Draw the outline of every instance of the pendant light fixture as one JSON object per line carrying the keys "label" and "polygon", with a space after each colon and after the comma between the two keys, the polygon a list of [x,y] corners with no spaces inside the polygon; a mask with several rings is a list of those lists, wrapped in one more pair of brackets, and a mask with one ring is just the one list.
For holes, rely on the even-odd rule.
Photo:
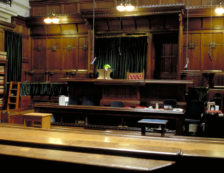
{"label": "pendant light fixture", "polygon": [[224,11],[223,2],[220,2],[219,6],[215,8],[215,10],[216,14],[221,15],[223,15],[224,13]]}
{"label": "pendant light fixture", "polygon": [[136,8],[134,7],[136,6],[132,5],[131,0],[121,0],[118,4],[118,0],[117,3],[116,9],[121,12],[125,11],[129,11],[129,12],[134,10]]}
{"label": "pendant light fixture", "polygon": [[56,15],[55,12],[51,12],[51,13],[48,17],[44,18],[44,23],[49,24],[57,24],[61,21],[60,20]]}

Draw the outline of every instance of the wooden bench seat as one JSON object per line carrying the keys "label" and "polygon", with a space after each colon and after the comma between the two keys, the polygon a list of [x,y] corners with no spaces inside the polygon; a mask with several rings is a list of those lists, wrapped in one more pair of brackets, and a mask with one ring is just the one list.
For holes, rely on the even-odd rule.
{"label": "wooden bench seat", "polygon": [[157,119],[142,119],[137,122],[141,125],[141,134],[144,135],[145,135],[146,129],[145,131],[146,126],[153,125],[151,124],[161,125],[162,130],[161,131],[161,136],[164,136],[165,134],[165,128],[168,121],[167,120]]}

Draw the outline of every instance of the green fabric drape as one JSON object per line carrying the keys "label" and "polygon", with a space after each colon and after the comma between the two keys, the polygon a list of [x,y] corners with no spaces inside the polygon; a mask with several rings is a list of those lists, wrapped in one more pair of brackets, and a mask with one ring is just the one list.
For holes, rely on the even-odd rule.
{"label": "green fabric drape", "polygon": [[14,81],[21,81],[22,63],[22,35],[20,34],[9,31],[5,31],[5,50],[7,53],[8,62],[7,67],[7,82]]}
{"label": "green fabric drape", "polygon": [[67,84],[59,83],[31,83],[23,82],[22,84],[21,82],[20,95],[23,96],[29,95],[34,96],[51,96],[66,95],[68,94],[67,89]]}
{"label": "green fabric drape", "polygon": [[95,74],[97,77],[97,69],[102,69],[105,64],[109,64],[113,70],[112,74],[112,78],[126,78],[126,73],[129,72],[139,72],[146,71],[146,67],[147,47],[147,37],[121,37],[119,38],[97,38],[96,40],[95,47],[95,51],[97,59],[96,58],[95,65]]}

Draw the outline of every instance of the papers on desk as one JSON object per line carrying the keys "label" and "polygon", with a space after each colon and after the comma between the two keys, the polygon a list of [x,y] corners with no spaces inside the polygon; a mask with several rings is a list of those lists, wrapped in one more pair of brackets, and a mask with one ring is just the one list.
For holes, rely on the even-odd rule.
{"label": "papers on desk", "polygon": [[62,106],[68,106],[69,98],[69,97],[62,95],[60,96],[59,97],[59,105]]}
{"label": "papers on desk", "polygon": [[183,112],[184,110],[185,109],[179,108],[175,108],[167,110],[169,109],[156,109],[151,106],[147,107],[141,106],[136,106],[135,108],[133,107],[126,106],[128,107],[124,107],[122,108],[129,109],[139,109],[146,110],[147,112],[147,110],[151,112],[158,112],[162,111],[171,112]]}
{"label": "papers on desk", "polygon": [[167,110],[165,109],[155,109],[151,106],[147,108],[144,109],[151,111],[157,112],[158,110],[158,112],[162,111],[171,112],[181,112],[185,111],[181,108],[175,108]]}
{"label": "papers on desk", "polygon": [[173,111],[181,112],[185,111],[181,108],[173,108]]}

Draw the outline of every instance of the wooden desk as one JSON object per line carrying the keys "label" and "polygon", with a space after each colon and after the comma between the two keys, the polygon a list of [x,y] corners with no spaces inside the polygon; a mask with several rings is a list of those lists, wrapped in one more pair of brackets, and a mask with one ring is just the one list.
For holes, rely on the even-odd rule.
{"label": "wooden desk", "polygon": [[175,99],[179,102],[185,102],[186,86],[194,83],[189,80],[137,80],[115,79],[110,80],[98,79],[81,79],[67,78],[63,78],[62,81],[68,83],[69,92],[69,96],[73,96],[77,98],[84,96],[90,96],[98,99],[101,106],[110,106],[111,101],[118,100],[123,102],[125,106],[138,106],[144,104],[149,105],[151,101],[156,100],[156,101],[171,98]]}
{"label": "wooden desk", "polygon": [[64,116],[67,114],[72,114],[75,116],[76,111],[77,112],[81,112],[84,117],[85,115],[86,121],[85,123],[87,126],[88,122],[88,117],[97,118],[108,116],[122,117],[139,118],[139,119],[146,118],[164,119],[169,120],[175,120],[176,122],[176,132],[177,136],[182,134],[182,129],[184,121],[184,117],[185,113],[182,111],[165,110],[137,109],[131,109],[114,107],[98,106],[90,106],[78,105],[60,106],[56,103],[37,103],[34,105],[35,111],[40,112],[47,112],[61,114],[59,115]]}
{"label": "wooden desk", "polygon": [[49,129],[51,124],[50,121],[52,114],[50,113],[43,113],[33,112],[31,113],[27,113],[23,115],[24,119],[24,124],[25,126],[38,127],[42,128]]}
{"label": "wooden desk", "polygon": [[153,125],[151,124],[161,125],[161,136],[163,137],[165,134],[165,127],[168,121],[167,120],[155,119],[142,119],[137,122],[140,124],[141,124],[141,134],[144,135],[145,135],[145,128],[148,126]]}

